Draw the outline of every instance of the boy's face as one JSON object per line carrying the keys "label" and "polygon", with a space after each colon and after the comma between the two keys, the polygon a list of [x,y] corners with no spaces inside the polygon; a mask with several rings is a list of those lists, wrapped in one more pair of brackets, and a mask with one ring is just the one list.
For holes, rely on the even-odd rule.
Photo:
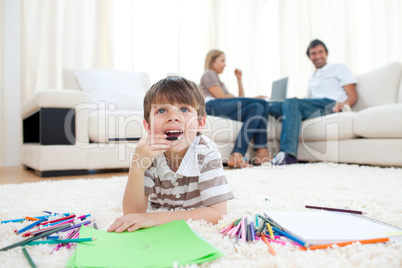
{"label": "boy's face", "polygon": [[168,151],[175,152],[180,152],[188,148],[196,137],[197,132],[201,132],[205,125],[206,118],[204,116],[200,122],[198,119],[198,115],[196,109],[190,105],[180,104],[154,104],[151,109],[149,119],[150,123],[144,120],[144,125],[146,130],[149,135],[154,134],[165,134],[169,137],[178,137],[178,140],[172,141],[172,145]]}

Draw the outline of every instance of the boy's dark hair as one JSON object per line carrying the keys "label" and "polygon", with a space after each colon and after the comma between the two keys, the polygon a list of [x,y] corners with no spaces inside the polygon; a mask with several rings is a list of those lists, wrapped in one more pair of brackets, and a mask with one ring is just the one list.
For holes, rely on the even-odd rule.
{"label": "boy's dark hair", "polygon": [[307,52],[306,53],[309,58],[310,54],[309,56],[309,50],[316,47],[320,45],[322,45],[327,53],[328,53],[328,50],[326,46],[321,40],[317,39],[316,39],[312,41],[311,41],[307,49]]}
{"label": "boy's dark hair", "polygon": [[190,105],[196,109],[198,116],[198,120],[201,120],[206,114],[205,105],[205,101],[203,93],[201,89],[193,82],[182,77],[176,76],[169,76],[163,79],[162,79],[153,85],[151,87],[147,92],[144,98],[144,116],[145,120],[149,123],[149,117],[151,109],[153,104],[159,103],[180,104]]}

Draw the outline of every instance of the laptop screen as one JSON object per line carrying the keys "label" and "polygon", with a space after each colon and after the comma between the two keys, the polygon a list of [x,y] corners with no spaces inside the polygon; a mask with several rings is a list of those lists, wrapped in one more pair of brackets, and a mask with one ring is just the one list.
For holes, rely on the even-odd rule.
{"label": "laptop screen", "polygon": [[286,77],[281,79],[280,79],[273,82],[272,84],[271,99],[269,100],[274,101],[282,101],[286,99],[287,93],[288,77]]}

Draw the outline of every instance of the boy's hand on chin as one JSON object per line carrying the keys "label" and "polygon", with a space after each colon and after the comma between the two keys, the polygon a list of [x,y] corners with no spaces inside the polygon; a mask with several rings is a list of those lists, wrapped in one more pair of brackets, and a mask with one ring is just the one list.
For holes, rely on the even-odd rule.
{"label": "boy's hand on chin", "polygon": [[109,232],[115,232],[120,233],[126,230],[129,232],[131,232],[139,229],[152,227],[158,225],[157,222],[156,218],[151,214],[153,213],[132,213],[134,214],[129,214],[118,218],[115,221],[107,230]]}

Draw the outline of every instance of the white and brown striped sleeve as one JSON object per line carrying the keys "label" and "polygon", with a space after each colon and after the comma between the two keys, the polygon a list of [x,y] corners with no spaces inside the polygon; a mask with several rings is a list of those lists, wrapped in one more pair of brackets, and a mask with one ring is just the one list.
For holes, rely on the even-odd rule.
{"label": "white and brown striped sleeve", "polygon": [[200,172],[199,183],[199,189],[202,201],[204,206],[208,206],[229,200],[234,198],[225,175],[221,161],[221,155],[217,148],[213,148],[205,154],[198,154],[198,160],[201,166]]}
{"label": "white and brown striped sleeve", "polygon": [[155,181],[155,171],[154,173],[155,167],[155,162],[153,162],[151,166],[145,171],[144,175],[144,179],[145,195],[150,195],[156,191],[154,191]]}

